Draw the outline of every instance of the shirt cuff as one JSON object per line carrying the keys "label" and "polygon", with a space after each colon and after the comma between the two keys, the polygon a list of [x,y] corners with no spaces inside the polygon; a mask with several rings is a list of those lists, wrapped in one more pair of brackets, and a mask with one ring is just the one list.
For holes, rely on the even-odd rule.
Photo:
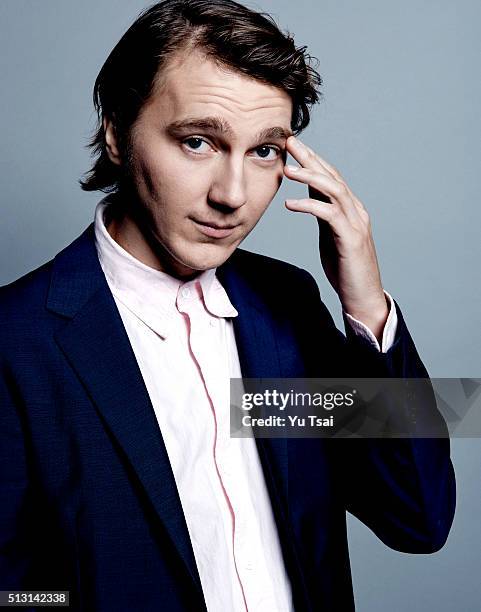
{"label": "shirt cuff", "polygon": [[[393,344],[396,333],[398,320],[394,301],[390,294],[386,291],[383,291],[388,301],[390,310],[387,320],[384,327],[382,338],[382,352],[385,353],[390,349]],[[347,320],[355,334],[362,337],[368,341],[379,351],[381,351],[378,340],[370,329],[363,323],[345,312],[343,312],[345,320]]]}

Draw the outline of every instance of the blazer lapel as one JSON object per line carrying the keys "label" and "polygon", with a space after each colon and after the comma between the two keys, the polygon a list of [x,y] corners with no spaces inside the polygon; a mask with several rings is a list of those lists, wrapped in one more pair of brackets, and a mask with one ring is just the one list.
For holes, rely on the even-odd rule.
{"label": "blazer lapel", "polygon": [[[233,319],[234,329],[242,376],[246,378],[288,378],[305,377],[305,370],[296,347],[296,343],[289,317],[275,314],[262,297],[261,291],[254,289],[247,279],[255,277],[256,271],[251,269],[243,271],[243,250],[238,248],[231,258],[218,268],[217,275],[239,315]],[[289,496],[289,440],[285,438],[256,438],[256,444],[270,498],[283,552],[284,559],[290,580],[296,609],[310,609],[309,598],[305,585],[302,568],[290,519]]]}
{"label": "blazer lapel", "polygon": [[[237,253],[218,268],[217,275],[238,313],[237,317],[233,318],[234,331],[241,369],[243,378],[282,378],[282,364],[280,360],[283,345],[286,340],[279,328],[275,325],[272,314],[261,296],[253,289],[240,269],[240,255],[243,251],[239,249]],[[287,519],[288,450],[286,438],[256,438],[256,444],[274,511],[280,511],[282,520]]]}
{"label": "blazer lapel", "polygon": [[100,266],[95,249],[93,223],[79,238],[56,257],[47,305],[49,309],[71,319],[56,335],[56,340],[96,406],[100,417],[121,446],[184,562],[192,578],[202,594],[200,581],[189,536],[169,459],[148,393],[117,308]]}

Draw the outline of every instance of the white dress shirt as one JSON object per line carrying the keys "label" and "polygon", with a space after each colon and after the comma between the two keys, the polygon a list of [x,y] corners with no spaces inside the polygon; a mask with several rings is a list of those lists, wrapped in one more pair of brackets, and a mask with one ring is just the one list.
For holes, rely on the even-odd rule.
{"label": "white dress shirt", "polygon": [[[216,269],[206,270],[190,281],[184,282],[140,262],[113,240],[105,227],[104,212],[109,203],[107,196],[98,204],[95,213],[95,240],[100,263],[122,319],[156,415],[177,486],[207,606],[208,612],[287,612],[293,610],[290,583],[284,565],[276,526],[254,438],[230,438],[230,378],[242,378],[232,322],[238,314],[216,276]],[[392,298],[386,293],[391,304],[389,317],[384,330],[382,348],[385,352],[393,342],[397,320]],[[366,326],[347,315],[347,319],[357,333],[363,335],[379,349],[378,341]]]}

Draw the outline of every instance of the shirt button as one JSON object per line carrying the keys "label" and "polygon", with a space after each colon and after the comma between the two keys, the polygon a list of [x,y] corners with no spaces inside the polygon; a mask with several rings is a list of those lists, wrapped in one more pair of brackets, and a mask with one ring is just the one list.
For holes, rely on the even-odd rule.
{"label": "shirt button", "polygon": [[190,289],[188,287],[184,287],[183,289],[182,287],[181,293],[183,297],[188,298],[190,295]]}

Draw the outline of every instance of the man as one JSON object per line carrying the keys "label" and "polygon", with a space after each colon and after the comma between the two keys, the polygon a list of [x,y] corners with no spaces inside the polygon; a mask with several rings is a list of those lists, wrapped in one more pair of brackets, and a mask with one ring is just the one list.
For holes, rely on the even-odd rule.
{"label": "man", "polygon": [[[427,376],[396,302],[383,291],[367,212],[337,171],[294,136],[309,122],[309,106],[317,100],[320,80],[304,54],[270,19],[228,0],[166,0],[144,12],[116,45],[97,78],[94,98],[100,122],[92,145],[98,157],[82,188],[113,193],[98,204],[94,223],[52,261],[5,288],[1,292],[1,466],[0,588],[6,590],[70,590],[71,609],[88,611],[153,610],[345,611],[354,609],[346,536],[346,510],[352,512],[393,549],[416,553],[434,552],[444,545],[453,518],[455,489],[448,439],[352,440],[229,438],[229,377]],[[321,264],[342,302],[347,338],[336,329],[310,274],[289,264],[237,248],[270,204],[284,176],[309,186],[309,199],[285,202],[290,211],[311,213],[319,220]],[[427,401],[418,414],[444,423],[431,403]],[[300,166],[285,166],[287,152]]]}

